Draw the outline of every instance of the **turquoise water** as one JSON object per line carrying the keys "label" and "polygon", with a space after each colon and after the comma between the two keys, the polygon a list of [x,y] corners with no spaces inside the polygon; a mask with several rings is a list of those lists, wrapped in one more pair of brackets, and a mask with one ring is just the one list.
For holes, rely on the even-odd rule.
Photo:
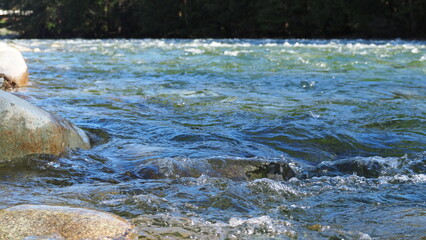
{"label": "turquoise water", "polygon": [[95,146],[90,150],[74,150],[60,157],[34,156],[16,164],[0,167],[0,208],[22,203],[37,203],[82,206],[114,212],[134,222],[141,238],[214,239],[417,239],[426,235],[426,41],[304,40],[16,40],[30,67],[31,85],[18,93],[23,97],[49,111],[66,118],[91,133]]}

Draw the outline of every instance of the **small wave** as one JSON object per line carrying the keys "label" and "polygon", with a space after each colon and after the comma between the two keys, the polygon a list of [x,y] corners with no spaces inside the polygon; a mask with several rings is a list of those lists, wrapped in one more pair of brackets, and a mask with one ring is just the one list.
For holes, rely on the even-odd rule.
{"label": "small wave", "polygon": [[159,214],[155,215],[143,215],[133,220],[137,226],[137,230],[142,237],[149,238],[155,238],[167,235],[185,239],[187,238],[196,239],[252,239],[257,237],[261,238],[267,236],[275,238],[297,238],[298,234],[292,227],[291,223],[287,221],[273,219],[268,216],[263,216],[244,219],[240,218],[231,218],[228,223],[224,222],[220,222],[212,223],[201,218],[191,217],[193,218],[170,216],[172,215]]}
{"label": "small wave", "polygon": [[399,158],[390,157],[386,158],[378,157],[357,157],[355,158],[338,160],[336,161],[329,161],[323,162],[318,165],[313,172],[321,176],[337,176],[347,174],[355,174],[359,176],[368,177],[372,177],[376,178],[380,176],[396,174],[398,169],[400,168]]}
{"label": "small wave", "polygon": [[248,186],[255,193],[260,193],[270,195],[279,195],[284,197],[291,198],[300,197],[305,195],[306,194],[298,190],[291,186],[284,183],[275,181],[270,179],[263,178],[261,179],[257,179],[249,183]]}
{"label": "small wave", "polygon": [[285,235],[289,237],[293,237],[297,236],[296,232],[288,227],[291,227],[291,223],[287,221],[283,221],[275,220],[268,216],[262,216],[258,217],[246,219],[236,218],[231,218],[229,221],[229,226],[232,228],[237,228],[241,233],[249,235],[267,235],[272,236],[281,235]]}
{"label": "small wave", "polygon": [[426,155],[424,151],[423,153],[419,153],[407,155],[400,157],[381,157],[377,156],[371,157],[358,157],[333,161],[326,161],[319,164],[311,170],[308,170],[308,177],[319,176],[330,176],[355,175],[370,178],[376,178],[384,176],[394,176],[402,174],[422,174],[426,173]]}
{"label": "small wave", "polygon": [[372,239],[369,234],[355,231],[342,230],[337,226],[332,226],[317,224],[311,224],[304,227],[296,225],[289,221],[272,218],[266,215],[256,217],[242,218],[233,217],[227,222],[212,222],[196,217],[181,217],[164,214],[158,214],[156,215],[143,215],[133,220],[140,237],[151,239],[163,238],[161,236],[174,236],[180,239],[294,239],[305,238],[320,239],[324,238],[331,239],[353,239],[368,240]]}
{"label": "small wave", "polygon": [[195,48],[187,48],[189,49],[185,49],[184,51],[195,55],[199,54],[203,54],[205,51],[201,49]]}
{"label": "small wave", "polygon": [[27,51],[38,49],[42,51],[51,51],[49,49],[72,51],[93,51],[92,46],[97,45],[103,48],[116,49],[127,49],[131,50],[138,49],[148,49],[152,48],[163,49],[215,49],[222,48],[241,49],[250,48],[254,46],[263,46],[267,48],[302,48],[325,49],[330,49],[342,51],[353,51],[361,53],[365,50],[380,50],[388,52],[399,50],[403,50],[408,51],[412,54],[418,54],[426,49],[426,44],[421,41],[370,41],[366,40],[362,41],[358,40],[308,40],[304,39],[282,40],[254,40],[224,39],[220,40],[204,39],[187,40],[165,39],[142,39],[114,40],[116,39],[104,40],[68,39],[70,40],[14,40],[14,44],[18,45]]}
{"label": "small wave", "polygon": [[384,182],[382,183],[401,184],[407,183],[418,184],[425,184],[426,182],[426,174],[418,174],[406,175],[398,174],[394,176],[383,176],[379,178]]}

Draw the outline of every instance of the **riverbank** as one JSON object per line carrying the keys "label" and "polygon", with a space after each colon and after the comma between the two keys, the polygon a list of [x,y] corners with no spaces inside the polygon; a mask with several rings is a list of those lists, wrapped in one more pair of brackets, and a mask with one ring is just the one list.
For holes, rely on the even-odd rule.
{"label": "riverbank", "polygon": [[328,0],[306,1],[295,0],[279,1],[266,1],[255,0],[251,1],[229,0],[214,2],[207,2],[196,0],[187,0],[180,2],[167,0],[160,6],[154,1],[147,0],[129,1],[110,1],[102,0],[94,2],[87,2],[83,4],[76,0],[58,0],[54,3],[46,1],[25,1],[12,0],[7,3],[3,4],[5,9],[20,9],[28,11],[28,15],[18,15],[16,23],[10,23],[26,38],[193,38],[301,38],[305,39],[334,38],[393,39],[397,38],[410,39],[417,39],[426,38],[426,30],[421,23],[426,21],[425,15],[426,9],[425,1],[421,0],[386,1],[380,0],[361,1],[339,0]]}
{"label": "riverbank", "polygon": [[19,33],[15,31],[11,30],[7,28],[0,28],[0,39],[17,39],[19,37]]}

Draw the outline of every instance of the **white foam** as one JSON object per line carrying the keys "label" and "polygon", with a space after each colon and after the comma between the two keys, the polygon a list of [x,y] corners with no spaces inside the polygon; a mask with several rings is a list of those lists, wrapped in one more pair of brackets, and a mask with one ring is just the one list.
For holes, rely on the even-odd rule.
{"label": "white foam", "polygon": [[229,221],[229,225],[232,227],[236,227],[240,226],[244,224],[267,224],[271,225],[272,223],[272,219],[268,216],[263,216],[259,217],[246,219],[236,218],[231,218]]}
{"label": "white foam", "polygon": [[238,51],[226,51],[225,50],[224,55],[231,56],[238,56],[240,52]]}
{"label": "white foam", "polygon": [[185,49],[184,51],[189,53],[196,54],[203,54],[205,51],[201,49],[195,48],[187,48],[189,49]]}
{"label": "white foam", "polygon": [[271,179],[265,178],[260,178],[262,179],[257,179],[249,183],[249,187],[256,189],[258,191],[263,191],[261,192],[267,191],[274,192],[281,195],[288,196],[298,196],[303,195],[303,193],[282,182],[278,182]]}
{"label": "white foam", "polygon": [[426,174],[418,174],[408,175],[398,174],[394,176],[385,176],[378,178],[381,180],[382,184],[393,183],[405,183],[422,184],[426,183]]}

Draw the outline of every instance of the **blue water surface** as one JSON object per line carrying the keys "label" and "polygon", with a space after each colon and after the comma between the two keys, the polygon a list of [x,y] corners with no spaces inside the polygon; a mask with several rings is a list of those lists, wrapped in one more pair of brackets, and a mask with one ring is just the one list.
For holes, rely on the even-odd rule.
{"label": "blue water surface", "polygon": [[12,42],[23,52],[30,69],[31,85],[19,93],[29,101],[80,126],[93,135],[95,145],[90,151],[74,150],[58,158],[39,157],[2,170],[0,202],[3,207],[21,203],[67,204],[97,208],[116,213],[134,221],[141,237],[154,239],[174,236],[179,239],[193,238],[230,239],[408,239],[425,237],[426,230],[426,41],[316,40],[262,40],[240,39],[222,40],[212,39],[178,40],[147,39],[141,40],[75,40],[17,40]]}

